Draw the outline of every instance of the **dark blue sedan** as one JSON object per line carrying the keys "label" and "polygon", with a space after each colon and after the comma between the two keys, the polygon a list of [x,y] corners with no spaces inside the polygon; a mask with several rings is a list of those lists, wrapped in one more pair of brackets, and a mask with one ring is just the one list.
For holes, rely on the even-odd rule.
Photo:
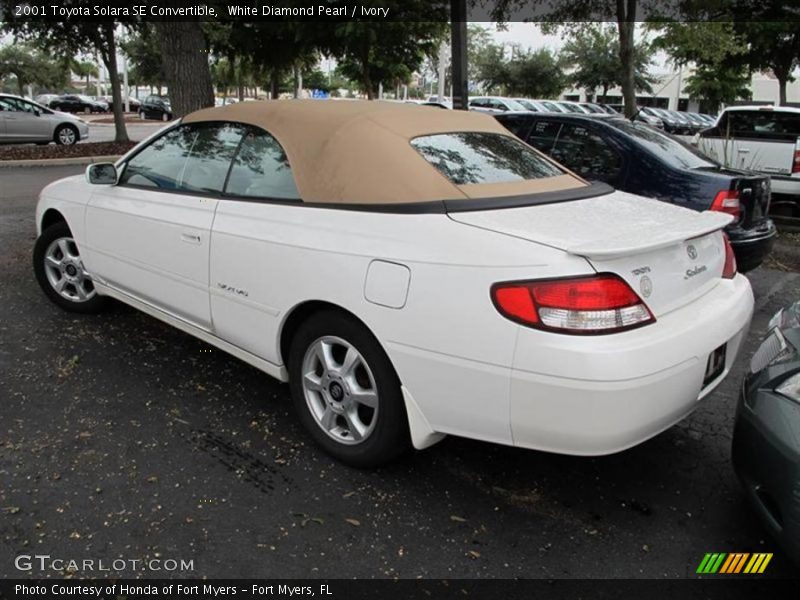
{"label": "dark blue sedan", "polygon": [[771,196],[769,177],[761,175],[722,167],[692,147],[647,125],[616,116],[521,113],[502,113],[494,117],[520,138],[586,179],[605,182],[620,190],[672,203],[699,211],[716,210],[732,214],[735,220],[725,229],[734,249],[740,272],[752,270],[761,264],[773,245],[776,233],[775,225],[767,215]]}

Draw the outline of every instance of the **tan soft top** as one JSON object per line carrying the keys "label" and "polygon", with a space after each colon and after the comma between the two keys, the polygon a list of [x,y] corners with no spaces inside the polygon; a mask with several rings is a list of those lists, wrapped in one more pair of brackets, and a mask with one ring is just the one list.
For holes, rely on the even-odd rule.
{"label": "tan soft top", "polygon": [[202,109],[185,117],[182,122],[231,121],[254,125],[274,135],[286,151],[301,198],[307,202],[333,203],[384,204],[520,195],[584,187],[586,183],[572,175],[517,182],[458,186],[452,183],[411,146],[410,140],[419,136],[450,132],[488,132],[515,137],[491,116],[474,112],[450,110],[392,102],[333,100],[284,100],[243,102],[217,108]]}

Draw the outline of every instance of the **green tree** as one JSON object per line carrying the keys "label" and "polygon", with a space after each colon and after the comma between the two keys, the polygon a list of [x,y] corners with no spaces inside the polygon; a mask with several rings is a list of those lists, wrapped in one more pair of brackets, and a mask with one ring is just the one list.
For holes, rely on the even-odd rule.
{"label": "green tree", "polygon": [[507,79],[504,83],[506,92],[510,95],[525,96],[533,98],[557,97],[566,86],[567,79],[559,63],[558,58],[549,50],[544,48],[531,52],[516,52],[506,67]]}
{"label": "green tree", "polygon": [[[54,57],[69,58],[82,53],[99,54],[108,72],[112,91],[115,128],[115,140],[119,142],[128,141],[122,106],[119,73],[116,60],[117,46],[115,31],[119,24],[132,24],[134,20],[96,21],[74,19],[50,20],[36,19],[20,20],[13,18],[14,5],[10,3],[0,3],[0,15],[2,30],[13,34],[15,38],[29,42]],[[92,0],[62,0],[61,7],[92,9]]]}
{"label": "green tree", "polygon": [[161,51],[153,24],[149,23],[143,23],[133,31],[120,42],[120,46],[129,61],[129,78],[138,85],[155,86],[160,89],[165,84],[165,78],[162,60]]}
{"label": "green tree", "polygon": [[[352,21],[336,25],[333,29],[333,37],[328,40],[326,48],[339,58],[340,72],[349,79],[358,83],[369,99],[374,98],[379,82],[394,85],[398,82],[407,83],[412,73],[420,68],[426,58],[437,50],[446,32],[446,24],[442,22],[392,21],[370,22],[358,22]],[[424,4],[424,0],[407,0],[407,5]],[[414,7],[408,6],[409,11]]]}
{"label": "green tree", "polygon": [[36,49],[28,45],[14,44],[0,48],[0,78],[9,82],[13,80],[19,95],[24,95],[24,88],[28,85],[34,85],[40,88],[55,89],[63,87],[67,84],[69,77],[69,72],[60,61],[51,59]]}
{"label": "green tree", "polygon": [[618,41],[617,51],[621,64],[620,83],[624,100],[626,116],[632,117],[636,110],[635,41],[634,36],[637,17],[641,17],[641,5],[645,0],[497,0],[492,13],[496,21],[504,21],[513,10],[526,7],[539,10],[544,9],[542,29],[547,33],[557,32],[571,36],[579,35],[594,26],[592,21],[598,21],[598,15],[612,17],[616,22]]}
{"label": "green tree", "polygon": [[[583,28],[565,44],[561,54],[563,64],[572,68],[570,80],[576,87],[586,90],[587,94],[594,95],[598,89],[603,91],[600,96],[604,101],[609,89],[622,84],[625,75],[620,58],[618,35],[611,26],[598,24]],[[642,41],[634,45],[633,65],[634,73],[634,87],[636,91],[651,92],[654,80],[649,73],[652,52],[649,43]]]}
{"label": "green tree", "polygon": [[751,96],[748,86],[750,79],[747,54],[747,45],[740,40],[730,22],[666,22],[650,25],[659,35],[654,41],[654,46],[667,52],[675,64],[682,66],[693,65],[693,72],[686,80],[685,91],[694,99],[705,102],[708,112],[716,112],[721,104]]}
{"label": "green tree", "polygon": [[738,99],[749,99],[752,95],[749,87],[750,79],[750,73],[743,67],[720,64],[716,65],[698,64],[692,73],[686,80],[685,91],[690,97],[704,102],[705,108],[708,112],[716,113],[721,104],[733,102]]}
{"label": "green tree", "polygon": [[83,60],[78,60],[73,57],[67,60],[67,65],[70,71],[80,78],[85,80],[85,89],[88,90],[90,77],[98,77],[99,71],[95,63]]}
{"label": "green tree", "polygon": [[792,20],[780,22],[750,21],[734,23],[734,29],[738,37],[746,46],[747,52],[743,55],[751,70],[770,70],[777,80],[779,85],[779,105],[786,105],[786,89],[788,83],[794,81],[793,72],[800,62],[800,28],[797,22]]}

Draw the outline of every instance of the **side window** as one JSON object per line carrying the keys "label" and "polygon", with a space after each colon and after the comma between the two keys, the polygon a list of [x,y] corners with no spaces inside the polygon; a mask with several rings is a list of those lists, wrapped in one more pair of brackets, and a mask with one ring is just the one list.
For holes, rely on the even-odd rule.
{"label": "side window", "polygon": [[277,140],[265,131],[253,128],[249,128],[242,141],[232,167],[225,192],[231,195],[243,197],[298,200],[300,197],[286,153]]}
{"label": "side window", "polygon": [[551,154],[554,159],[587,179],[597,179],[608,182],[618,176],[621,168],[621,158],[608,142],[599,135],[591,131],[585,126],[573,124],[564,124]]}
{"label": "side window", "polygon": [[231,124],[216,125],[199,127],[179,182],[180,189],[193,192],[202,192],[221,193],[236,150],[244,133],[244,126]]}
{"label": "side window", "polygon": [[243,130],[242,126],[227,124],[200,124],[181,126],[166,133],[130,159],[120,178],[120,183],[172,191],[209,192],[221,192],[234,154]]}
{"label": "side window", "polygon": [[518,115],[498,115],[498,121],[505,127],[520,139],[525,140],[528,132],[531,126],[531,120],[528,116],[516,114]]}
{"label": "side window", "polygon": [[553,146],[561,128],[561,123],[554,121],[535,120],[532,128],[526,140],[528,144],[549,155],[552,153]]}

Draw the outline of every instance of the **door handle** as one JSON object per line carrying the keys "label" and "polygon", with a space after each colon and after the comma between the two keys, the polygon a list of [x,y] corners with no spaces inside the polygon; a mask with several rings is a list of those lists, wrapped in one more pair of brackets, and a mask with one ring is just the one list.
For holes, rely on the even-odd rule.
{"label": "door handle", "polygon": [[184,242],[199,245],[201,242],[201,236],[196,234],[184,232],[181,235],[181,240]]}
{"label": "door handle", "polygon": [[750,152],[750,149],[748,148],[739,148],[738,152],[745,154]]}

